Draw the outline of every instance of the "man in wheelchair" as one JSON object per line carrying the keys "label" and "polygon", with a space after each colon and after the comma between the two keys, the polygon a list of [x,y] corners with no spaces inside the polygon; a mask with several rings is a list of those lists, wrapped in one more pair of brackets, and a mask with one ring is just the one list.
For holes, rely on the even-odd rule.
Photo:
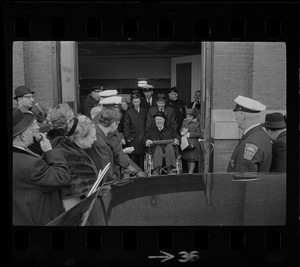
{"label": "man in wheelchair", "polygon": [[176,130],[173,126],[165,127],[166,118],[164,112],[159,111],[153,116],[155,121],[155,125],[148,128],[146,135],[146,140],[145,144],[150,150],[150,154],[152,154],[153,160],[153,175],[160,175],[162,170],[163,161],[163,157],[165,153],[165,169],[168,174],[174,174],[176,169],[176,159],[175,146],[179,145],[180,136],[178,134]]}

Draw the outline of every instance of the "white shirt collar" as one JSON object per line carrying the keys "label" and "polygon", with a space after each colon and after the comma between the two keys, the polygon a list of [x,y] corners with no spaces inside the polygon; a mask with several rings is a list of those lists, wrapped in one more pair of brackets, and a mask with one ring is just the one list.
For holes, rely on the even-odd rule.
{"label": "white shirt collar", "polygon": [[248,131],[257,126],[261,124],[259,123],[256,124],[252,126],[251,126],[245,130],[243,135],[245,135]]}
{"label": "white shirt collar", "polygon": [[12,146],[20,149],[25,151],[27,150],[23,147],[16,145],[12,144],[14,145]]}

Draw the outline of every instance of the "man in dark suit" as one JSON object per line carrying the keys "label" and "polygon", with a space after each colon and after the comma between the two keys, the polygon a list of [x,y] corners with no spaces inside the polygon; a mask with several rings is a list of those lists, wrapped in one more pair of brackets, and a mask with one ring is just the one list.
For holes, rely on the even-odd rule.
{"label": "man in dark suit", "polygon": [[272,158],[272,145],[270,139],[260,124],[260,112],[267,107],[258,101],[243,96],[239,96],[233,101],[237,104],[234,110],[238,127],[245,132],[243,136],[234,151],[229,162],[227,169],[228,172],[269,172]]}
{"label": "man in dark suit", "polygon": [[145,146],[150,147],[153,143],[153,141],[162,140],[174,139],[174,143],[165,145],[155,145],[153,153],[153,164],[154,170],[153,175],[159,175],[162,167],[163,159],[163,152],[165,152],[165,161],[167,172],[171,174],[174,173],[174,169],[176,166],[176,161],[175,150],[173,145],[179,145],[179,141],[180,137],[176,131],[174,127],[166,127],[165,125],[166,117],[164,113],[159,111],[153,116],[155,121],[155,125],[150,127],[147,132],[146,137]]}
{"label": "man in dark suit", "polygon": [[158,111],[162,111],[164,114],[166,118],[165,125],[167,127],[173,126],[177,130],[176,115],[173,108],[166,106],[166,102],[167,100],[165,96],[165,94],[158,94],[156,100],[156,106],[150,107],[147,114],[146,125],[146,130],[150,127],[155,125],[154,114],[155,116]]}
{"label": "man in dark suit", "polygon": [[143,92],[145,97],[143,98],[141,98],[141,102],[140,106],[148,111],[148,109],[155,106],[156,105],[156,101],[153,96],[153,88],[155,88],[151,85],[147,84],[148,85],[143,86]]}
{"label": "man in dark suit", "polygon": [[200,115],[201,107],[201,102],[200,104],[201,96],[201,91],[199,90],[198,89],[195,93],[194,97],[194,101],[188,104],[187,108],[190,108],[194,110],[196,116],[199,116]]}
{"label": "man in dark suit", "polygon": [[124,118],[124,136],[128,147],[134,147],[133,152],[129,156],[133,161],[137,163],[142,170],[144,167],[144,144],[141,143],[144,137],[147,112],[146,110],[140,106],[141,101],[140,96],[137,92],[136,94],[132,95],[132,102],[133,106],[126,111]]}
{"label": "man in dark suit", "polygon": [[273,143],[272,146],[272,161],[270,171],[273,172],[286,172],[286,125],[283,114],[277,112],[275,113],[267,114],[265,118],[265,122],[261,125],[266,128],[266,131]]}
{"label": "man in dark suit", "polygon": [[12,164],[13,168],[12,182],[13,192],[12,200],[13,214],[13,225],[38,226],[43,226],[64,212],[64,210],[60,196],[59,188],[69,185],[70,181],[70,174],[68,168],[67,162],[62,153],[56,149],[52,149],[50,141],[46,138],[45,134],[40,133],[42,139],[40,143],[44,158],[38,157],[27,149],[33,142],[33,138],[38,133],[39,127],[34,118],[33,114],[23,112],[17,108],[13,110],[13,160]]}

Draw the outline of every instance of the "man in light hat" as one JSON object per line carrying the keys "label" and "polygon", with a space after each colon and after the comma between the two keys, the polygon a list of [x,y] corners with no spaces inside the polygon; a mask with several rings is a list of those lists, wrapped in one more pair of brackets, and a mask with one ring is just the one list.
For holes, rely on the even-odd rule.
{"label": "man in light hat", "polygon": [[153,96],[153,88],[155,88],[151,85],[147,84],[141,88],[143,88],[143,93],[145,97],[143,98],[141,98],[141,103],[140,105],[141,107],[146,109],[147,112],[148,110],[148,109],[156,105],[156,101]]}
{"label": "man in light hat", "polygon": [[90,93],[86,98],[83,103],[82,108],[82,112],[85,116],[90,117],[90,112],[92,108],[98,105],[100,98],[100,97],[99,93],[103,91],[103,86],[95,86],[90,89],[91,92]]}
{"label": "man in light hat", "polygon": [[31,112],[31,110],[34,105],[35,96],[33,94],[36,92],[31,91],[28,87],[24,86],[20,86],[15,89],[15,95],[14,99],[17,101],[17,108],[19,108],[23,113],[26,112]]}
{"label": "man in light hat", "polygon": [[172,107],[174,111],[175,115],[175,119],[177,124],[177,131],[179,134],[182,124],[182,123],[186,116],[186,110],[183,101],[178,98],[178,91],[176,87],[174,86],[168,90],[168,94],[169,98],[166,102],[166,106]]}
{"label": "man in light hat", "polygon": [[265,118],[265,123],[262,124],[270,138],[273,143],[272,146],[272,161],[270,171],[273,172],[286,172],[286,125],[285,120],[283,114],[277,112],[275,113],[267,114]]}
{"label": "man in light hat", "polygon": [[13,173],[12,177],[13,195],[13,225],[22,225],[43,226],[64,212],[64,210],[58,189],[67,185],[70,183],[70,176],[67,163],[64,157],[60,152],[52,148],[50,142],[45,135],[41,133],[42,139],[40,142],[41,148],[44,153],[43,158],[38,157],[31,153],[27,148],[33,143],[33,139],[39,128],[33,115],[29,113],[23,113],[17,107],[13,111]]}
{"label": "man in light hat", "polygon": [[269,172],[270,170],[272,155],[272,145],[270,140],[260,123],[260,112],[267,107],[258,101],[243,96],[239,96],[233,101],[237,104],[234,110],[238,126],[244,133],[239,143],[235,149],[232,155],[229,163],[227,169],[228,172]]}
{"label": "man in light hat", "polygon": [[165,94],[161,93],[162,94],[157,94],[156,101],[156,106],[150,107],[147,113],[146,126],[146,130],[150,127],[155,126],[155,122],[154,117],[157,113],[159,111],[163,112],[166,118],[165,125],[167,127],[173,126],[176,130],[177,129],[176,116],[172,107],[166,106],[166,102],[167,100]]}
{"label": "man in light hat", "polygon": [[163,161],[163,151],[165,154],[165,158],[166,172],[169,174],[174,174],[176,166],[176,157],[175,150],[173,145],[179,145],[180,136],[178,134],[175,128],[171,126],[167,128],[165,125],[166,117],[164,113],[159,111],[153,116],[155,121],[155,126],[151,126],[148,130],[146,134],[144,143],[146,147],[150,147],[153,143],[153,141],[158,140],[163,140],[174,139],[174,143],[165,145],[156,145],[150,153],[153,153],[153,169],[154,167],[153,175],[160,175],[161,173]]}

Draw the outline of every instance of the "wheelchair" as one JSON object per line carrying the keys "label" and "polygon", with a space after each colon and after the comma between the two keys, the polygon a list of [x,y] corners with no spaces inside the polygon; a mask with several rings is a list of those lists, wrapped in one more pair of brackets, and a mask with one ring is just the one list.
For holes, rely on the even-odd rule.
{"label": "wheelchair", "polygon": [[[153,163],[153,153],[151,153],[151,147],[153,147],[156,145],[165,145],[174,143],[174,139],[169,139],[167,140],[157,140],[153,141],[153,143],[150,148],[147,148],[146,151],[144,161],[144,170],[147,175],[148,176],[152,176],[153,168],[154,170]],[[178,145],[174,145],[175,152],[176,156],[176,163],[175,174],[180,174],[182,171],[182,165],[181,156],[179,152],[179,147]],[[159,173],[160,175],[167,174],[166,167],[167,166],[164,166],[165,153],[163,153],[163,164],[162,168]]]}

